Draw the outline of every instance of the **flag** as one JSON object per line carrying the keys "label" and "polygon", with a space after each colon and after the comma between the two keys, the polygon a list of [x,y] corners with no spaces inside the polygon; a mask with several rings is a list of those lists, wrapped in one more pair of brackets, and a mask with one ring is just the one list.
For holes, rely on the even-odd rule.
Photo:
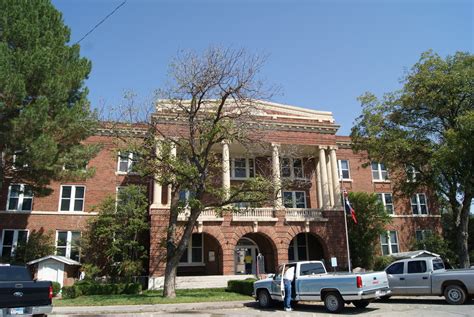
{"label": "flag", "polygon": [[343,193],[344,197],[344,206],[346,214],[351,216],[355,224],[356,223],[357,225],[357,220],[355,211],[352,207],[350,203],[347,191],[344,189]]}

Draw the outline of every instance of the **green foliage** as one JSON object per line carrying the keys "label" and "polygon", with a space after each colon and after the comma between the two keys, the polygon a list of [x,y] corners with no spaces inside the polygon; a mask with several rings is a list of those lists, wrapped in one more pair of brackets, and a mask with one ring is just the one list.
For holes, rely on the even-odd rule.
{"label": "green foliage", "polygon": [[[94,171],[83,171],[82,167],[97,151],[97,146],[80,145],[82,141],[91,134],[96,123],[96,116],[90,109],[84,84],[91,70],[91,63],[86,59],[80,57],[80,48],[78,44],[70,45],[70,30],[64,23],[60,12],[53,7],[49,0],[27,1],[1,0],[0,6],[0,151],[6,155],[0,164],[0,189],[7,177],[13,182],[30,184],[38,195],[48,193],[47,186],[51,179],[58,179],[68,175],[87,177]],[[64,170],[63,165],[82,168]],[[13,157],[16,153],[15,165],[13,169]]]}
{"label": "green foliage", "polygon": [[374,258],[374,265],[373,267],[374,271],[382,271],[390,264],[396,260],[393,257],[389,256],[378,256]]}
{"label": "green foliage", "polygon": [[228,281],[227,291],[251,296],[253,292],[253,283],[257,280],[252,278],[247,278],[249,279],[241,280],[232,280]]}
{"label": "green foliage", "polygon": [[27,242],[18,244],[15,254],[14,259],[15,263],[25,264],[30,261],[49,255],[53,255],[55,251],[55,247],[53,235],[53,231],[46,232],[42,229],[38,230],[39,231],[34,230],[30,233]]}
{"label": "green foliage", "polygon": [[53,292],[53,296],[57,296],[59,293],[61,289],[61,286],[59,282],[54,282],[53,280],[52,284]]}
{"label": "green foliage", "polygon": [[[387,94],[380,100],[368,92],[359,98],[363,107],[362,114],[357,120],[351,134],[355,151],[363,150],[368,152],[370,160],[382,162],[390,169],[392,182],[395,186],[395,191],[399,191],[409,196],[421,187],[427,188],[436,194],[447,207],[447,211],[453,214],[456,235],[455,242],[460,264],[465,267],[469,266],[467,237],[470,205],[474,194],[474,128],[473,90],[474,68],[474,58],[472,54],[459,52],[444,59],[430,51],[422,54],[421,58],[404,77],[402,90]],[[406,181],[407,176],[405,172],[407,166],[414,167],[419,173],[416,177],[416,181]]]}
{"label": "green foliage", "polygon": [[82,295],[82,293],[79,287],[75,285],[71,286],[64,286],[62,289],[62,298],[65,299],[71,299],[76,298]]}
{"label": "green foliage", "polygon": [[140,283],[103,283],[97,282],[90,280],[77,281],[74,286],[80,289],[81,295],[107,295],[130,294],[139,294],[142,290]]}
{"label": "green foliage", "polygon": [[143,271],[144,263],[147,258],[146,242],[148,230],[148,215],[147,210],[148,204],[145,190],[142,186],[130,185],[120,190],[117,201],[111,197],[107,198],[98,206],[93,209],[99,211],[99,215],[89,222],[87,231],[83,234],[83,261],[89,265],[84,268],[90,270],[90,278],[98,275],[97,268],[101,268],[100,274],[115,277],[120,277],[130,280],[132,276],[138,275]]}
{"label": "green foliage", "polygon": [[349,244],[351,257],[352,267],[362,267],[368,269],[373,267],[373,260],[376,253],[376,248],[378,245],[380,235],[386,232],[385,226],[392,220],[385,210],[383,206],[375,194],[370,194],[363,192],[350,192],[349,199],[356,213],[358,222],[356,225],[350,218],[348,221]]}
{"label": "green foliage", "polygon": [[93,264],[89,263],[84,263],[81,268],[84,272],[85,274],[85,278],[83,279],[87,280],[91,279],[93,280],[97,277],[98,277],[102,269],[99,267]]}
{"label": "green foliage", "polygon": [[440,255],[440,256],[451,264],[456,264],[456,255],[453,251],[449,245],[448,241],[447,241],[441,236],[437,234],[432,234],[419,241],[414,241],[412,248],[414,250],[426,250]]}

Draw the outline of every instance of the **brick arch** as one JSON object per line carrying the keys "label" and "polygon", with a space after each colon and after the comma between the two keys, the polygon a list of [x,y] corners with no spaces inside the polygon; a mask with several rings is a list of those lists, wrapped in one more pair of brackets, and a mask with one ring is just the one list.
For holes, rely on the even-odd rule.
{"label": "brick arch", "polygon": [[297,226],[292,226],[292,230],[288,232],[290,239],[286,239],[284,246],[288,250],[292,241],[296,238],[297,235],[307,233],[310,235],[315,238],[321,247],[323,252],[323,257],[325,261],[329,261],[329,256],[328,241],[319,235],[315,230],[311,230],[308,232],[303,228],[295,227]]}

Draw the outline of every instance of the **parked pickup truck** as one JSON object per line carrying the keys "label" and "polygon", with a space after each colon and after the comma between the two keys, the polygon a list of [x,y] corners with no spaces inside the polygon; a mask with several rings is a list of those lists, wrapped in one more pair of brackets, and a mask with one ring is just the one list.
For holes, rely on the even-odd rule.
{"label": "parked pickup truck", "polygon": [[41,282],[32,280],[31,275],[27,268],[22,266],[18,266],[0,265],[0,317],[11,316],[44,316],[52,311],[52,298],[53,296],[52,283],[48,281]]}
{"label": "parked pickup truck", "polygon": [[446,270],[442,259],[438,257],[419,257],[415,258],[405,259],[396,261],[389,265],[385,270],[388,276],[390,287],[392,291],[392,295],[407,295],[411,296],[434,295],[444,296],[446,301],[450,304],[462,304],[470,297],[474,295],[474,269],[460,269]]}
{"label": "parked pickup truck", "polygon": [[339,313],[344,307],[345,303],[353,303],[356,307],[363,308],[367,307],[371,300],[390,294],[386,272],[362,273],[358,274],[344,273],[331,274],[327,272],[323,263],[319,261],[301,261],[280,266],[278,273],[266,279],[261,280],[254,282],[254,296],[261,307],[270,307],[276,301],[283,301],[285,295],[284,292],[282,274],[288,266],[295,266],[295,277],[292,283],[292,300],[296,302],[299,301],[324,301],[324,305],[327,311],[333,313]]}

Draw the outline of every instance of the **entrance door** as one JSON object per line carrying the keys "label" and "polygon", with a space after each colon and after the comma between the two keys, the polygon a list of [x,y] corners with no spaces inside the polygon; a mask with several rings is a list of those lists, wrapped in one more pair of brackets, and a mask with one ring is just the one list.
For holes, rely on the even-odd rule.
{"label": "entrance door", "polygon": [[241,238],[238,242],[234,252],[235,274],[257,274],[257,256],[259,252],[258,247],[251,239],[245,238]]}

